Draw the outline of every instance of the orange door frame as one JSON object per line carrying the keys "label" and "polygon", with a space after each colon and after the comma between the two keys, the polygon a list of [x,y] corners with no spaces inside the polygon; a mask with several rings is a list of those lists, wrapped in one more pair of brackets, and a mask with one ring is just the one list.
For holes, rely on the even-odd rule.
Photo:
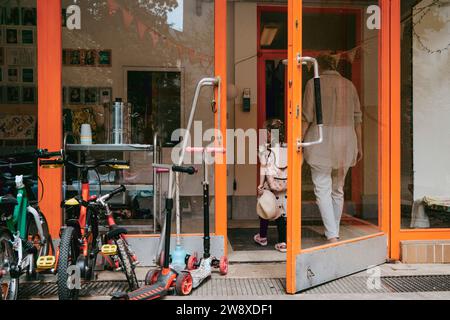
{"label": "orange door frame", "polygon": [[[37,0],[37,11],[38,77],[38,147],[53,151],[62,149],[62,137],[63,133],[62,122],[62,39],[61,34],[62,30],[61,19],[61,0]],[[40,206],[44,213],[48,221],[51,234],[54,239],[59,238],[59,232],[62,220],[62,212],[60,208],[60,204],[62,200],[62,169],[48,170],[38,168],[39,175],[45,188],[39,188],[40,196],[43,196]]]}
{"label": "orange door frame", "polygon": [[[39,99],[38,106],[39,122],[38,127],[39,147],[51,150],[57,150],[62,148],[62,137],[63,133],[62,122],[62,49],[61,0],[37,0],[38,26],[38,53]],[[215,75],[221,78],[220,95],[216,89],[216,101],[221,100],[221,114],[216,114],[215,119],[216,128],[218,127],[220,115],[221,121],[222,144],[226,147],[227,109],[227,28],[223,27],[227,25],[227,0],[215,0]],[[55,239],[59,237],[59,231],[62,224],[62,213],[60,206],[62,199],[62,170],[39,170],[39,174],[45,186],[44,190],[40,188],[41,195],[45,191],[41,207],[49,222],[52,235]],[[217,155],[217,160],[215,168],[216,181],[224,181],[224,183],[215,183],[216,207],[216,218],[215,235],[223,236],[225,252],[227,248],[227,167],[224,155]]]}

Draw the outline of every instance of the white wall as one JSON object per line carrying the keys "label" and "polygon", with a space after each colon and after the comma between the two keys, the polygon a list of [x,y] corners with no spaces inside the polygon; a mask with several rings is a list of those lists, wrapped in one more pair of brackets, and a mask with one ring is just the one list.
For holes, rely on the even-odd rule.
{"label": "white wall", "polygon": [[[430,54],[423,49],[417,38],[413,39],[413,115],[414,119],[413,128],[414,174],[415,200],[425,196],[437,196],[450,197],[450,55],[448,50],[440,54]],[[416,26],[416,32],[422,39],[425,45],[431,49],[437,49],[446,47],[450,41],[449,35],[450,31],[450,6],[445,6],[439,9],[435,8],[423,19],[422,23]],[[432,2],[427,0],[420,3],[416,7],[422,7]]]}

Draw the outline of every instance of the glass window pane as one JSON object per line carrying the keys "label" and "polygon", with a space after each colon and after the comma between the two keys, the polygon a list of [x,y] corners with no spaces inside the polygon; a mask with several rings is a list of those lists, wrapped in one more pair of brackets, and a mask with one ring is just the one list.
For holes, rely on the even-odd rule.
{"label": "glass window pane", "polygon": [[448,7],[442,6],[437,2],[426,0],[422,1],[401,1],[402,21],[401,65],[402,69],[401,78],[402,101],[401,116],[401,150],[402,160],[401,165],[402,229],[450,228],[450,180],[449,176],[450,146],[449,141],[450,131],[448,123],[450,112],[448,107],[449,95],[449,85],[448,74],[450,74],[449,53],[450,47],[448,33],[450,26],[448,18],[450,11]]}
{"label": "glass window pane", "polygon": [[[90,143],[91,138],[94,145],[108,145],[101,151],[71,152],[71,157],[80,160],[104,159],[115,158],[130,160],[132,169],[122,172],[111,172],[105,169],[90,173],[89,178],[93,195],[100,192],[99,179],[103,193],[123,183],[127,186],[128,190],[125,196],[113,200],[115,214],[118,222],[127,226],[132,233],[153,233],[153,216],[159,217],[162,209],[153,210],[153,201],[155,193],[153,171],[153,153],[145,151],[118,151],[115,143],[138,145],[153,145],[157,133],[157,162],[172,164],[172,150],[180,141],[179,134],[173,135],[176,130],[186,127],[196,86],[201,78],[214,76],[214,2],[202,2],[179,0],[164,1],[138,0],[82,1],[77,3],[81,10],[80,28],[74,27],[69,8],[74,2],[70,0],[62,0],[63,12],[63,90],[64,130],[70,144]],[[183,213],[182,228],[182,232],[195,233],[202,232],[202,173],[192,177],[181,177],[181,208]],[[214,127],[214,116],[211,106],[213,91],[204,88],[194,120],[202,122],[202,132]],[[67,168],[67,198],[79,191],[79,172]],[[167,194],[167,175],[163,174],[159,178],[161,188],[156,188],[161,195],[161,206]],[[80,132],[83,124],[90,126],[92,137],[86,137]]]}
{"label": "glass window pane", "polygon": [[[367,14],[369,5],[378,8],[378,1],[367,1],[363,4],[349,4],[344,1],[338,1],[330,5],[328,1],[317,1],[312,4],[306,4],[303,9],[303,55],[317,58],[319,63],[324,124],[324,142],[318,146],[304,147],[304,160],[302,176],[302,248],[309,248],[326,244],[330,241],[345,241],[379,232],[378,173],[379,164],[378,160],[379,104],[378,96],[379,78],[378,50],[380,33],[378,23],[380,17]],[[314,68],[305,65],[303,73],[303,122],[305,142],[317,140],[319,136],[319,129],[316,122],[315,99],[313,78]]]}
{"label": "glass window pane", "polygon": [[37,21],[36,0],[14,3],[5,6],[3,3],[0,7],[0,125],[0,156],[21,152],[35,151],[37,145],[37,56]]}

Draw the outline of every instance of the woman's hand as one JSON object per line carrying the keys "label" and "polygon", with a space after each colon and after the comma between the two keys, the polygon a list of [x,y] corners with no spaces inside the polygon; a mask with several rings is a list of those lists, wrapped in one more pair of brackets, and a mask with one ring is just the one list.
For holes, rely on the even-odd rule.
{"label": "woman's hand", "polygon": [[357,163],[361,162],[363,160],[364,154],[362,148],[359,148],[358,153],[357,159]]}
{"label": "woman's hand", "polygon": [[259,185],[261,186],[258,186],[257,190],[258,196],[262,196],[264,192],[264,185]]}

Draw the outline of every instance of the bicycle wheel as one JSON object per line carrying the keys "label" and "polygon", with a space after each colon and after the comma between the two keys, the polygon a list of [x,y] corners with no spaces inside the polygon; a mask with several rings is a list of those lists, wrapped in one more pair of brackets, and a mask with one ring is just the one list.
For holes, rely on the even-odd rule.
{"label": "bicycle wheel", "polygon": [[127,250],[128,243],[124,239],[120,238],[114,241],[117,246],[119,257],[122,265],[122,269],[126,276],[130,291],[134,291],[139,288],[139,284],[136,276],[132,258],[129,253],[129,250]]}
{"label": "bicycle wheel", "polygon": [[17,300],[18,296],[19,284],[19,279],[12,277],[9,271],[11,266],[16,263],[16,256],[11,241],[13,240],[11,236],[6,232],[2,232],[0,235],[0,268],[4,274],[0,279],[1,291],[1,300]]}
{"label": "bicycle wheel", "polygon": [[[57,270],[57,277],[58,295],[60,300],[78,300],[79,288],[76,287],[76,283],[73,283],[72,279],[73,273],[69,268],[76,265],[77,259],[79,255],[79,248],[77,243],[78,239],[76,230],[72,227],[67,227],[62,233],[60,245],[60,251]],[[80,283],[81,279],[75,279],[77,281]]]}

